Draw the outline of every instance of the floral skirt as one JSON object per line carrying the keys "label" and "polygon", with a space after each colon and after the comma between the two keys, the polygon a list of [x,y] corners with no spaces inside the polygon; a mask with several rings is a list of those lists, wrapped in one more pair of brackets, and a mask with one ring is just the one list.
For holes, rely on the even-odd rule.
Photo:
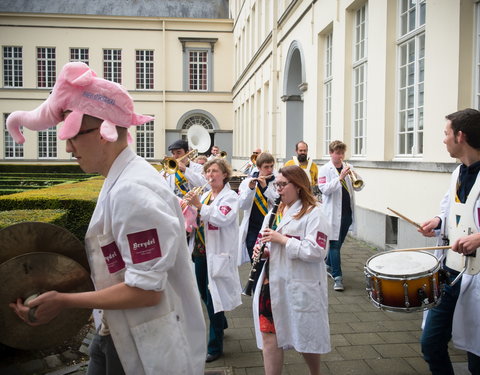
{"label": "floral skirt", "polygon": [[259,315],[260,331],[266,333],[276,333],[273,317],[271,306],[271,301],[269,283],[269,278],[268,280],[269,273],[268,260],[265,264],[265,268],[264,272],[265,274],[265,278],[261,287],[259,299]]}

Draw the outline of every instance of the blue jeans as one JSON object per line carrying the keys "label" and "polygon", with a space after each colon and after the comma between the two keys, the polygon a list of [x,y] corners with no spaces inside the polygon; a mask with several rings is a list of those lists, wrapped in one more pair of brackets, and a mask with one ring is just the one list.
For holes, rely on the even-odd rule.
{"label": "blue jeans", "polygon": [[331,240],[329,243],[329,249],[327,255],[326,261],[326,265],[330,267],[333,278],[342,277],[341,262],[340,250],[343,243],[346,237],[349,228],[352,223],[352,216],[342,216],[341,220],[340,231],[338,240]]}
{"label": "blue jeans", "polygon": [[123,366],[120,361],[112,339],[111,335],[103,336],[96,334],[93,339],[89,347],[89,353],[90,359],[87,371],[87,375],[120,375],[124,374]]}
{"label": "blue jeans", "polygon": [[208,354],[216,354],[223,353],[223,345],[224,329],[228,327],[228,325],[223,311],[214,314],[213,302],[208,287],[208,279],[207,262],[205,256],[194,256],[193,259],[195,266],[195,271],[198,289],[201,297],[206,306],[206,307],[210,322],[208,346]]}

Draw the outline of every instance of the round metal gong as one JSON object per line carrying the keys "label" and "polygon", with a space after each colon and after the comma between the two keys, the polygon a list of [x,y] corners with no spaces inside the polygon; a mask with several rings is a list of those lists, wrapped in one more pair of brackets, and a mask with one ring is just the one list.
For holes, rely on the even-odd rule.
{"label": "round metal gong", "polygon": [[92,311],[88,309],[65,309],[56,317],[48,323],[44,325],[33,327],[22,321],[8,305],[15,302],[19,297],[23,300],[35,294],[40,294],[52,290],[69,293],[82,292],[93,290],[93,284],[86,269],[74,260],[60,254],[44,252],[37,252],[20,255],[5,262],[0,265],[0,343],[11,347],[25,350],[50,348],[61,344],[66,340],[71,339],[87,323]]}
{"label": "round metal gong", "polygon": [[0,230],[0,264],[10,259],[23,254],[35,252],[48,252],[62,254],[74,260],[83,266],[87,270],[89,270],[88,262],[83,245],[79,239],[66,229],[53,224],[38,222],[24,222],[9,226]]}

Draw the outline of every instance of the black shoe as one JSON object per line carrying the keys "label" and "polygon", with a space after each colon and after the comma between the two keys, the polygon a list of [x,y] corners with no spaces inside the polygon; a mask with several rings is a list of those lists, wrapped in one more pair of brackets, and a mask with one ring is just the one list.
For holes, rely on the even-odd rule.
{"label": "black shoe", "polygon": [[208,353],[206,357],[206,361],[207,363],[212,362],[218,359],[223,354],[221,353],[212,354]]}

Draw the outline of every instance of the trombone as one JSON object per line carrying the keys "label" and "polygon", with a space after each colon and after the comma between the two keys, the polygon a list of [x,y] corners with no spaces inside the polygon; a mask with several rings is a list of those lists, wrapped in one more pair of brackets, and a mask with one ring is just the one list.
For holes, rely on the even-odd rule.
{"label": "trombone", "polygon": [[350,169],[348,173],[350,177],[354,190],[357,191],[361,190],[363,188],[364,182],[353,169],[351,169],[352,166],[346,162],[345,163],[345,167],[349,167]]}
{"label": "trombone", "polygon": [[251,164],[256,165],[256,160],[258,156],[257,154],[253,153],[252,153],[250,157],[249,161],[248,161],[242,165],[243,166],[238,169],[241,171],[242,171],[246,168],[249,163],[253,163]]}
{"label": "trombone", "polygon": [[198,152],[195,148],[186,154],[179,158],[175,159],[172,157],[165,157],[160,163],[159,171],[162,172],[162,171],[166,174],[173,174],[177,172],[178,168],[178,163],[187,158],[192,161],[198,154]]}

